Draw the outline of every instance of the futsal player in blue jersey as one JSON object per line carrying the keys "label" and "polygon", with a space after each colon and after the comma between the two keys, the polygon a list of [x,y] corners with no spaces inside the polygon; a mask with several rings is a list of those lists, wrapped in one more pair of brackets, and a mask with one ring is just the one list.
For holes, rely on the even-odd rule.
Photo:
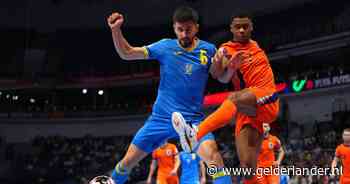
{"label": "futsal player in blue jersey", "polygon": [[[121,27],[124,21],[123,15],[119,13],[113,13],[106,19],[111,30],[115,48],[120,57],[124,60],[137,60],[150,59],[159,61],[160,65],[160,82],[158,90],[158,95],[154,104],[152,112],[142,128],[136,134],[124,157],[117,164],[111,175],[116,184],[121,184],[125,183],[132,168],[140,161],[170,138],[179,138],[172,125],[171,118],[173,112],[181,112],[188,123],[199,124],[204,117],[201,108],[212,59],[216,51],[215,46],[196,37],[199,28],[198,21],[198,15],[196,11],[188,7],[181,7],[174,12],[173,19],[173,28],[176,35],[177,39],[162,39],[159,41],[143,47],[135,47],[130,45],[122,34]],[[231,177],[223,174],[222,168],[224,167],[222,157],[218,151],[216,143],[212,134],[209,134],[201,139],[196,151],[205,162],[216,165],[219,169],[218,174],[213,177],[213,184],[231,183]]]}
{"label": "futsal player in blue jersey", "polygon": [[187,152],[185,151],[181,151],[179,155],[181,172],[180,177],[180,184],[205,184],[206,182],[206,172],[204,163],[196,153]]}

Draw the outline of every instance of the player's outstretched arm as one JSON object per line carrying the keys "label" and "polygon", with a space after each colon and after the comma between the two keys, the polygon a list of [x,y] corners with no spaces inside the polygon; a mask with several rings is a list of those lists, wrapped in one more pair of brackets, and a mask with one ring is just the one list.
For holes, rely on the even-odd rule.
{"label": "player's outstretched arm", "polygon": [[123,24],[124,20],[123,15],[119,13],[115,12],[110,15],[107,19],[107,21],[112,33],[113,42],[117,52],[122,59],[127,60],[131,60],[146,59],[147,55],[145,53],[145,48],[141,47],[134,47],[129,44],[123,35],[121,29],[121,25]]}
{"label": "player's outstretched arm", "polygon": [[157,161],[153,159],[152,160],[150,167],[149,174],[147,180],[146,184],[147,182],[147,184],[151,184],[153,175],[155,170],[157,166]]}
{"label": "player's outstretched arm", "polygon": [[333,160],[331,166],[332,171],[333,170],[337,167],[337,162],[338,164],[339,159],[336,155]]}
{"label": "player's outstretched arm", "polygon": [[212,64],[210,68],[210,72],[212,76],[214,79],[218,79],[225,73],[226,69],[225,65],[223,64],[223,60],[226,50],[224,48],[220,48],[216,53],[213,58],[212,60]]}
{"label": "player's outstretched arm", "polygon": [[213,78],[216,79],[222,83],[226,83],[230,82],[233,77],[236,77],[236,70],[238,70],[240,66],[240,65],[243,61],[244,57],[243,56],[244,52],[238,52],[234,55],[233,56],[229,55],[227,50],[223,47],[216,52],[216,53],[213,59],[212,64],[210,70],[210,72]]}
{"label": "player's outstretched arm", "polygon": [[282,146],[281,145],[278,151],[277,164],[280,165],[285,155],[285,152]]}

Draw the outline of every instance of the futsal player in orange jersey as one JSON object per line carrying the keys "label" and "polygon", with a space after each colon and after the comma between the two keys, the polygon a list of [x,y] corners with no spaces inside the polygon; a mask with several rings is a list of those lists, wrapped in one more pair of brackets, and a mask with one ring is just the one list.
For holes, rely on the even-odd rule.
{"label": "futsal player in orange jersey", "polygon": [[[281,163],[285,154],[280,141],[277,137],[272,135],[269,133],[270,129],[270,128],[269,124],[264,123],[263,126],[264,133],[264,137],[258,157],[257,166],[259,168],[270,168],[272,169],[279,166]],[[273,173],[273,170],[269,170],[269,172],[265,173],[258,173],[257,178],[257,182],[255,183],[264,184],[280,184],[280,176],[275,174],[277,174],[278,173]],[[277,159],[276,161],[275,155],[276,151],[278,154]]]}
{"label": "futsal player in orange jersey", "polygon": [[[257,42],[251,39],[251,33],[253,30],[253,24],[251,18],[246,15],[233,16],[230,27],[233,34],[233,40],[224,43],[219,49],[213,59],[213,67],[211,71],[212,76],[222,82],[226,83],[232,81],[235,85],[235,91],[230,93],[226,100],[222,103],[220,107],[203,121],[198,127],[187,125],[182,117],[181,113],[175,112],[172,114],[173,126],[180,136],[182,146],[185,147],[195,148],[198,144],[198,140],[207,134],[226,125],[235,117],[236,121],[235,135],[236,145],[241,167],[256,169],[258,155],[263,138],[263,132],[262,123],[272,123],[277,117],[279,110],[279,102],[275,85],[274,76],[267,57],[265,53],[259,46]],[[246,180],[252,180],[252,174],[245,175]],[[185,137],[180,135],[185,133]]]}
{"label": "futsal player in orange jersey", "polygon": [[175,145],[170,143],[166,143],[157,149],[152,153],[152,162],[150,168],[149,175],[147,180],[147,184],[150,184],[155,170],[158,165],[157,178],[157,184],[178,184],[179,182],[177,172],[179,168],[180,164],[179,156],[178,155],[178,151]]}
{"label": "futsal player in orange jersey", "polygon": [[339,161],[341,162],[342,172],[343,172],[340,178],[339,184],[350,184],[350,128],[348,128],[343,131],[343,144],[340,144],[336,149],[335,156],[331,165],[333,172],[335,167],[336,168]]}

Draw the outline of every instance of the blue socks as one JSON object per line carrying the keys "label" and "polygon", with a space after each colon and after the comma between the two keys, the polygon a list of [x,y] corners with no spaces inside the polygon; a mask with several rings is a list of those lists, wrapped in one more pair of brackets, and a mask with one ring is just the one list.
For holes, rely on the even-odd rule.
{"label": "blue socks", "polygon": [[213,184],[232,184],[232,180],[230,175],[225,175],[225,172],[224,174],[223,169],[218,169],[218,171],[213,177]]}
{"label": "blue socks", "polygon": [[123,168],[121,163],[119,162],[116,166],[111,175],[112,178],[116,184],[123,184],[127,181],[129,172],[124,168]]}

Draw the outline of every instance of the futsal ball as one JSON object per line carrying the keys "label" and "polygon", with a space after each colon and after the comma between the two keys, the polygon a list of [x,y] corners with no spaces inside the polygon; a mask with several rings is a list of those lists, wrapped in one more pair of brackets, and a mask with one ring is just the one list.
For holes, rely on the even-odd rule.
{"label": "futsal ball", "polygon": [[107,176],[98,176],[94,178],[88,183],[91,184],[116,184],[113,180],[113,179]]}

